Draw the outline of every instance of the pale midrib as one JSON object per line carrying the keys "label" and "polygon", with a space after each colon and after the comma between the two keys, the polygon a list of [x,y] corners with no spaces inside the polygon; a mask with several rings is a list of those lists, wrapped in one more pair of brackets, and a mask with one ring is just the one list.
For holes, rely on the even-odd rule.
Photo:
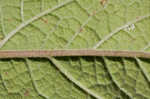
{"label": "pale midrib", "polygon": [[48,57],[52,56],[56,57],[71,56],[104,56],[119,57],[129,57],[134,58],[138,57],[143,58],[150,58],[150,52],[138,51],[116,51],[104,50],[100,50],[86,49],[74,50],[76,49],[72,50],[68,50],[68,49],[66,50],[29,50],[31,51],[27,50],[20,51],[12,50],[4,51],[0,51],[0,58],[29,58]]}

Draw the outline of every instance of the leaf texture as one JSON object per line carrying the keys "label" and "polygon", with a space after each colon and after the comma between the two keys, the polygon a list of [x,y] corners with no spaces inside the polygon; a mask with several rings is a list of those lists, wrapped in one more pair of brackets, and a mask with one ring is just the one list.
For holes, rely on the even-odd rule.
{"label": "leaf texture", "polygon": [[[117,50],[140,51],[150,51],[150,0],[0,0],[0,46],[1,50],[37,50],[60,49],[82,49]],[[150,63],[149,59],[130,58],[98,57],[65,57],[59,58],[49,57],[49,59],[38,58],[32,59],[0,59],[0,99],[150,99]]]}

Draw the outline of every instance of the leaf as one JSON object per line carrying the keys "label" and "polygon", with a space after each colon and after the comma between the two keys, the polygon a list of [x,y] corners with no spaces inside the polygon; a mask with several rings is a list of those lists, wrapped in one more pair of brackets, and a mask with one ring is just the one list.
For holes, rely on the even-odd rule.
{"label": "leaf", "polygon": [[[0,46],[1,50],[34,50],[57,49],[83,49],[87,48],[91,49],[108,50],[149,51],[150,49],[150,0],[0,0]],[[48,59],[37,58],[33,59],[0,59],[0,98],[5,99],[77,99],[149,99],[150,95],[150,63],[149,59],[128,58],[100,57],[65,57],[57,58],[51,57]]]}

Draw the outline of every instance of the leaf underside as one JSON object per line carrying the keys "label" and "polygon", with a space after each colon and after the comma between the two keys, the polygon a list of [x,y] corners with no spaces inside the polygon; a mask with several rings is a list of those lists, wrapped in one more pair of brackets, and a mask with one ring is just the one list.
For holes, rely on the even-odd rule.
{"label": "leaf underside", "polygon": [[[139,51],[150,51],[150,0],[0,0],[0,46],[1,50],[38,50],[61,49],[85,49],[116,50]],[[50,57],[49,59],[39,58],[31,59],[33,58],[23,59],[0,59],[0,99],[150,99],[150,60],[148,59],[131,58],[97,57],[64,57],[58,58]]]}

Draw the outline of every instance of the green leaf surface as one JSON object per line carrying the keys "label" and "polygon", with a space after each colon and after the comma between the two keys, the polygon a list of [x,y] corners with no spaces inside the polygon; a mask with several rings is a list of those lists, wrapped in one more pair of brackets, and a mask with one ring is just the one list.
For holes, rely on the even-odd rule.
{"label": "green leaf surface", "polygon": [[[150,0],[0,0],[0,46],[1,50],[37,50],[60,49],[84,49],[115,50],[142,51],[150,51]],[[150,99],[150,60],[148,59],[129,58],[99,57],[61,57],[57,58],[51,57],[48,59],[41,58],[27,59],[0,59],[0,99]]]}

